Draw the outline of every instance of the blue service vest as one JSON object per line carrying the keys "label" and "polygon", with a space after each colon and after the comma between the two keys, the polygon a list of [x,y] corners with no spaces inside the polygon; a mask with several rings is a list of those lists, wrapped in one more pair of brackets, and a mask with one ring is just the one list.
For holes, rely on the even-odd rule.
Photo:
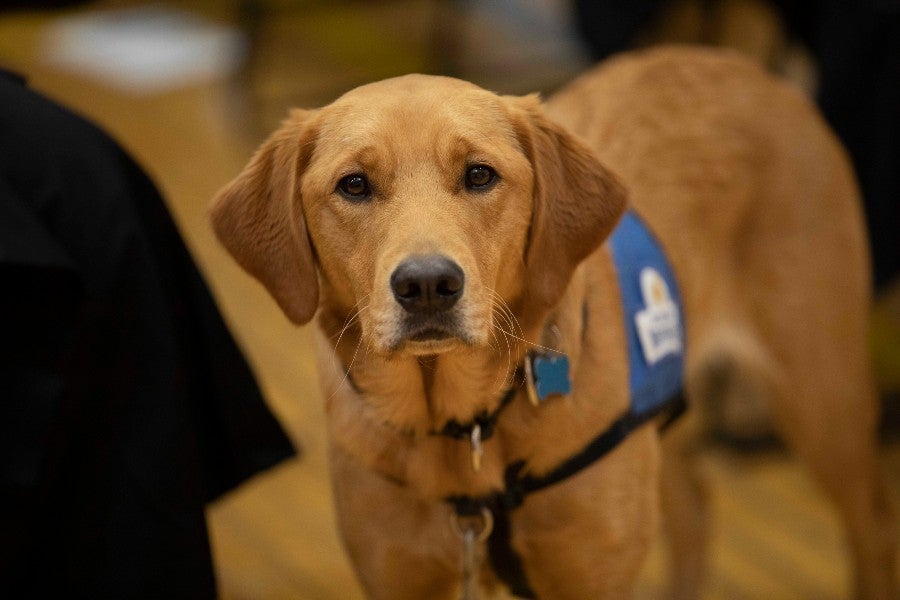
{"label": "blue service vest", "polygon": [[685,344],[683,309],[675,274],[659,242],[636,213],[628,209],[608,240],[617,275],[623,308],[629,360],[629,382],[632,415],[639,416],[654,412],[681,392],[683,387]]}

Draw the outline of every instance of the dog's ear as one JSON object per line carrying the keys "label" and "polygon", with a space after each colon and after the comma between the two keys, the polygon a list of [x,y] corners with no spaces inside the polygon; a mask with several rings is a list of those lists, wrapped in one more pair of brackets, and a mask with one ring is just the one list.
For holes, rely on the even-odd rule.
{"label": "dog's ear", "polygon": [[617,223],[626,206],[626,192],[616,177],[601,164],[593,152],[581,141],[545,115],[537,94],[512,100],[518,116],[514,121],[520,143],[531,163],[534,175],[533,214],[525,259],[528,281],[527,293],[538,308],[550,308],[560,299],[577,265],[602,244]]}
{"label": "dog's ear", "polygon": [[279,129],[266,140],[240,174],[216,195],[211,210],[211,220],[216,236],[241,266],[267,288],[289,319],[298,324],[307,323],[316,312],[318,301],[317,273],[300,202],[300,176],[311,154],[314,138],[310,111],[294,110]]}

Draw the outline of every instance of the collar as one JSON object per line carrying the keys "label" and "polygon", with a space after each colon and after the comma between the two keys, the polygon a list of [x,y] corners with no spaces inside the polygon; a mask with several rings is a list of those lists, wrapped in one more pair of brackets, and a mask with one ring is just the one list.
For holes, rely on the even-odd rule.
{"label": "collar", "polygon": [[[472,467],[475,472],[480,471],[483,454],[483,442],[493,436],[496,422],[504,408],[512,402],[521,386],[513,385],[505,392],[498,407],[492,413],[484,410],[475,416],[473,420],[467,423],[461,423],[456,420],[449,420],[440,431],[431,431],[432,435],[441,435],[461,440],[468,440],[471,448]],[[517,369],[517,374],[521,371]]]}
{"label": "collar", "polygon": [[[528,382],[530,367],[518,366],[514,372],[513,382],[505,391],[498,406],[492,411],[483,410],[474,416],[471,421],[463,422],[453,419],[446,422],[442,429],[429,431],[430,435],[442,435],[461,440],[471,439],[475,437],[482,441],[489,439],[495,431],[495,425],[501,413],[515,398],[518,391],[524,386],[528,389],[529,395],[533,394],[532,385]],[[364,395],[364,390],[358,386],[350,369],[344,367],[346,381],[357,394]],[[531,364],[526,356],[525,363]]]}
{"label": "collar", "polygon": [[[483,443],[492,437],[496,429],[496,424],[502,412],[516,397],[518,392],[524,387],[532,404],[537,406],[552,396],[569,394],[571,390],[568,357],[561,352],[547,349],[529,351],[514,372],[513,382],[504,393],[498,406],[493,411],[483,410],[478,413],[468,422],[461,422],[455,419],[448,420],[441,429],[429,431],[431,435],[442,435],[453,439],[468,441],[471,447],[472,467],[475,472],[480,470],[484,450]],[[363,394],[363,390],[358,386],[349,369],[345,368],[346,380],[356,393]]]}
{"label": "collar", "polygon": [[456,439],[471,439],[477,430],[478,437],[482,440],[486,440],[492,437],[496,422],[504,408],[512,402],[521,387],[521,379],[517,374],[517,379],[520,379],[520,384],[509,387],[504,394],[498,407],[490,412],[484,410],[479,413],[470,421],[466,423],[461,423],[455,419],[448,421],[440,431],[432,431],[432,435],[442,435]]}
{"label": "collar", "polygon": [[514,379],[515,383],[505,392],[498,407],[491,412],[483,411],[476,415],[471,421],[464,423],[454,420],[448,421],[440,431],[431,432],[435,435],[442,435],[456,439],[469,441],[472,454],[472,467],[476,472],[480,470],[483,448],[482,443],[492,437],[498,419],[502,412],[515,398],[518,391],[524,386],[531,403],[536,406],[552,396],[569,394],[571,390],[568,357],[561,352],[548,350],[532,350],[527,352],[522,362],[516,369]]}
{"label": "collar", "polygon": [[513,384],[505,393],[498,407],[493,412],[483,411],[477,415],[469,423],[461,423],[456,420],[448,421],[441,431],[435,433],[459,439],[468,438],[475,427],[481,427],[481,439],[486,441],[493,433],[496,421],[502,411],[515,397],[517,391],[524,387],[530,402],[536,407],[552,396],[569,394],[571,390],[568,358],[563,352],[549,349],[529,350],[515,371]]}

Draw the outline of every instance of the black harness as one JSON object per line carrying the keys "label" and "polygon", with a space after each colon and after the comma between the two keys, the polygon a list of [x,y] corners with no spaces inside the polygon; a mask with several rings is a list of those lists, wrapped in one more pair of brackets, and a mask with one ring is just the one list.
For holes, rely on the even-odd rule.
{"label": "black harness", "polygon": [[[503,490],[484,496],[450,496],[445,499],[461,518],[476,517],[488,509],[493,517],[493,531],[488,539],[489,558],[496,574],[509,588],[512,593],[523,598],[536,598],[527,582],[521,560],[510,545],[510,513],[524,502],[526,496],[556,484],[576,474],[602,458],[621,443],[635,430],[660,416],[665,415],[660,424],[660,429],[665,429],[683,413],[686,407],[683,395],[679,393],[652,410],[640,412],[630,409],[623,414],[579,452],[543,476],[537,477],[526,473],[524,461],[516,461],[505,469]],[[516,396],[517,388],[511,388],[505,395],[498,408],[492,413],[482,415],[470,424],[451,423],[441,433],[457,439],[468,439],[475,424],[482,428],[483,439],[487,439],[493,432],[500,413]]]}
{"label": "black harness", "polygon": [[[460,518],[471,518],[490,510],[495,528],[488,541],[490,560],[497,574],[518,597],[534,598],[519,558],[511,548],[509,536],[509,513],[523,503],[528,494],[547,488],[581,471],[606,455],[638,428],[664,414],[663,429],[672,423],[686,408],[682,391],[684,364],[684,334],[681,301],[675,274],[660,243],[638,214],[628,210],[609,239],[609,247],[616,269],[622,303],[628,347],[630,408],[578,453],[542,476],[536,477],[526,472],[524,460],[515,462],[506,467],[503,490],[486,496],[454,496],[446,498]],[[525,385],[534,403],[536,390],[549,381],[548,393],[567,394],[570,390],[567,361],[564,356],[547,357],[530,353],[525,359]],[[468,425],[452,424],[450,436],[459,438],[476,433],[479,440],[486,439],[495,428],[495,421],[516,394],[511,389],[495,411]],[[545,368],[546,377],[538,375],[540,362]]]}

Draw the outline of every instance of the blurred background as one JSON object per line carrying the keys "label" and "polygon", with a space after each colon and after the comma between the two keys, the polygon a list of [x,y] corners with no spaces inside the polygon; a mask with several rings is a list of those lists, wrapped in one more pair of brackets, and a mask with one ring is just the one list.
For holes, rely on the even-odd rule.
{"label": "blurred background", "polygon": [[[816,98],[852,150],[870,200],[867,209],[873,233],[878,291],[872,335],[886,415],[884,457],[895,503],[900,506],[900,446],[896,430],[900,384],[900,287],[897,282],[898,164],[900,63],[897,2],[859,2],[866,9],[847,15],[808,3],[754,0],[694,1],[444,0],[205,0],[158,2],[115,1],[42,3],[41,11],[22,1],[0,13],[0,67],[24,75],[30,87],[102,126],[134,156],[160,188],[183,237],[256,374],[271,409],[291,437],[304,447],[304,454],[254,478],[207,509],[219,594],[224,598],[348,599],[361,597],[336,533],[327,474],[324,418],[311,355],[312,329],[292,327],[259,285],[242,273],[215,243],[205,215],[211,197],[243,167],[252,152],[293,106],[312,107],[327,103],[355,85],[408,72],[442,73],[467,79],[501,93],[549,93],[600,58],[624,48],[669,42],[705,43],[731,47],[745,53]],[[850,584],[837,518],[809,477],[771,438],[764,418],[747,427],[722,420],[719,437],[702,464],[710,476],[714,519],[709,598],[847,598]],[[640,581],[640,597],[659,598],[665,581],[662,551],[656,548]]]}

